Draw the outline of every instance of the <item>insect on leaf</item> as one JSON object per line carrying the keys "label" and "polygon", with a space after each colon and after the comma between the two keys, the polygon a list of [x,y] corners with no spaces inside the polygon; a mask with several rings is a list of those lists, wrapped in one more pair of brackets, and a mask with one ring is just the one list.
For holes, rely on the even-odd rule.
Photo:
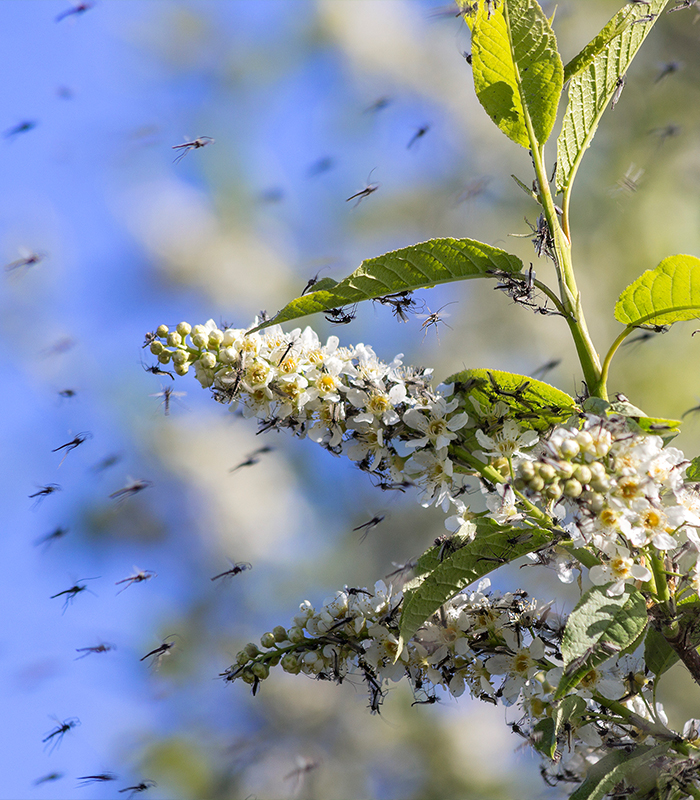
{"label": "insect on leaf", "polygon": [[354,304],[363,301],[455,281],[492,276],[496,271],[518,274],[524,265],[520,259],[498,248],[470,239],[441,238],[414,245],[363,261],[358,269],[340,283],[328,277],[318,281],[314,291],[292,300],[273,318],[258,326],[254,332],[270,326],[316,313]]}
{"label": "insect on leaf", "polygon": [[[644,778],[654,781],[649,788],[653,791],[656,786],[656,778],[659,769],[653,769],[653,762],[669,750],[669,744],[653,747],[642,745],[630,750],[613,750],[591,767],[585,780],[570,797],[569,800],[601,800],[628,776],[634,775],[635,788],[639,789],[638,781]],[[640,776],[641,769],[646,766],[652,774]],[[643,794],[634,793],[638,798]]]}
{"label": "insect on leaf", "polygon": [[541,145],[548,139],[556,118],[558,104],[563,85],[563,66],[557,50],[556,38],[544,13],[536,0],[503,0],[496,9],[489,3],[481,3],[472,32],[472,62],[476,94],[483,107],[498,127],[513,141],[528,149],[532,147],[528,130],[530,124],[536,141]]}
{"label": "insect on leaf", "polygon": [[558,191],[567,191],[572,184],[581,161],[596,131],[604,110],[615,93],[635,56],[668,0],[651,0],[649,5],[628,3],[602,30],[567,66],[565,76],[569,79],[568,102],[561,131],[557,141],[557,158],[556,185]]}
{"label": "insect on leaf", "polygon": [[665,258],[655,269],[646,271],[623,291],[615,305],[615,318],[623,324],[634,326],[645,324],[654,325],[668,325],[681,321],[700,318],[700,258],[687,255],[675,255]]}

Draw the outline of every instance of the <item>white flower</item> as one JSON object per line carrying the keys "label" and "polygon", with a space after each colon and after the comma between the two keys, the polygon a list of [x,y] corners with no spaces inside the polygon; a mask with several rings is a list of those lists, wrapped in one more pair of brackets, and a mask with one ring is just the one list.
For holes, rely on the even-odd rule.
{"label": "white flower", "polygon": [[453,483],[452,479],[453,471],[453,464],[447,456],[447,449],[434,452],[427,450],[422,450],[414,453],[406,464],[404,470],[421,489],[419,499],[425,508],[431,505],[442,506],[444,511],[448,509]]}
{"label": "white flower", "polygon": [[522,432],[519,426],[513,420],[507,419],[504,423],[502,429],[493,436],[489,436],[479,429],[475,431],[476,437],[486,456],[496,458],[504,457],[509,458],[518,453],[524,448],[530,448],[538,442],[538,435],[532,430]]}
{"label": "white flower", "polygon": [[434,403],[428,417],[423,411],[416,408],[409,409],[404,415],[403,419],[406,424],[413,428],[422,432],[423,436],[417,439],[406,441],[406,447],[411,448],[426,447],[429,443],[437,450],[447,447],[451,441],[457,438],[456,431],[464,427],[468,421],[468,416],[464,412],[453,415],[449,420],[445,419],[443,411],[445,407],[445,402],[441,399]]}
{"label": "white flower", "polygon": [[517,505],[517,499],[513,488],[508,484],[500,484],[496,486],[496,493],[485,490],[482,486],[482,491],[486,493],[486,503],[487,507],[492,513],[493,519],[500,524],[505,524],[519,520],[524,516]]}
{"label": "white flower", "polygon": [[634,562],[629,556],[629,552],[626,548],[618,547],[617,554],[608,561],[593,567],[589,570],[589,578],[594,585],[603,585],[611,583],[605,593],[610,597],[622,595],[624,591],[624,587],[627,582],[636,580],[647,581],[653,576],[647,568]]}
{"label": "white flower", "polygon": [[470,511],[469,507],[458,501],[453,500],[456,506],[458,513],[447,518],[444,523],[446,529],[454,533],[468,541],[472,541],[475,537],[477,530],[475,523],[473,521],[476,515]]}

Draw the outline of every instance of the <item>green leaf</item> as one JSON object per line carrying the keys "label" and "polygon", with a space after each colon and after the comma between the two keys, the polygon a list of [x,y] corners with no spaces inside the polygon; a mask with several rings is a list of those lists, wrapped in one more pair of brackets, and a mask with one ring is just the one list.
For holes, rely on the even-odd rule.
{"label": "green leaf", "polygon": [[606,586],[595,586],[585,593],[570,615],[564,633],[562,644],[562,653],[564,664],[564,672],[555,694],[555,699],[561,698],[581,681],[588,672],[629,646],[636,640],[647,625],[646,603],[642,594],[629,584],[622,595],[610,597],[606,594]]}
{"label": "green leaf", "polygon": [[545,717],[534,726],[532,741],[535,749],[547,756],[552,761],[555,757],[557,746],[557,740],[555,723],[552,718]]}
{"label": "green leaf", "polygon": [[[635,780],[640,769],[650,765],[660,756],[668,751],[670,745],[661,745],[654,747],[642,745],[629,752],[618,750],[609,753],[589,769],[586,779],[570,796],[569,800],[601,800],[618,784],[624,779],[629,777]],[[658,773],[657,769],[652,773]]]}
{"label": "green leaf", "polygon": [[644,660],[647,667],[658,677],[669,669],[679,660],[679,656],[671,647],[661,633],[653,627],[650,626],[646,636],[645,645]]}
{"label": "green leaf", "polygon": [[530,124],[537,144],[542,145],[548,139],[556,118],[557,108],[563,85],[563,66],[557,50],[556,38],[547,19],[536,0],[504,0],[496,9],[485,3],[481,3],[472,32],[472,62],[476,94],[483,107],[499,128],[513,141],[528,149],[534,146],[527,132]]}
{"label": "green leaf", "polygon": [[661,436],[665,442],[669,441],[680,432],[681,421],[662,418],[647,417],[642,410],[625,400],[618,400],[611,403],[600,398],[587,398],[583,404],[583,410],[601,416],[616,414],[628,417],[631,429]]}
{"label": "green leaf", "polygon": [[[628,3],[603,29],[599,35],[567,67],[570,79],[568,91],[568,102],[560,134],[557,141],[557,160],[556,183],[558,191],[566,191],[570,188],[584,154],[594,136],[603,113],[635,56],[668,0],[651,0],[649,5]],[[635,20],[648,14],[654,15],[650,21],[635,24]],[[618,24],[624,26],[619,33],[615,33]]]}
{"label": "green leaf", "polygon": [[700,259],[687,255],[675,255],[665,258],[655,269],[646,271],[623,291],[615,305],[615,318],[620,322],[629,326],[652,325],[667,325],[700,317]]}
{"label": "green leaf", "polygon": [[503,565],[544,546],[552,540],[552,534],[538,529],[520,529],[509,526],[500,526],[492,520],[478,517],[474,521],[477,526],[477,536],[455,551],[437,545],[429,550],[419,561],[416,568],[418,575],[404,586],[404,599],[400,627],[401,644],[407,642],[423,623],[446,602],[466,587],[485,575]]}
{"label": "green leaf", "polygon": [[687,467],[686,472],[686,480],[693,482],[700,482],[700,456],[694,458],[691,462],[690,466]]}
{"label": "green leaf", "polygon": [[387,253],[381,256],[364,260],[358,269],[340,283],[327,278],[317,282],[315,290],[290,302],[272,319],[258,326],[255,331],[277,324],[312,314],[402,292],[408,292],[438,284],[474,278],[497,277],[499,272],[518,274],[523,268],[522,260],[500,249],[471,239],[439,238]]}
{"label": "green leaf", "polygon": [[[515,418],[523,428],[544,431],[567,419],[577,412],[578,408],[573,398],[556,388],[544,382],[522,375],[491,369],[469,369],[453,375],[446,379],[445,383],[455,383],[455,394],[465,398],[473,398],[483,410],[488,410],[499,400],[510,408],[509,417]],[[467,399],[466,406],[467,413],[474,417],[478,417],[474,404]],[[463,433],[469,434],[469,430],[464,428]]]}

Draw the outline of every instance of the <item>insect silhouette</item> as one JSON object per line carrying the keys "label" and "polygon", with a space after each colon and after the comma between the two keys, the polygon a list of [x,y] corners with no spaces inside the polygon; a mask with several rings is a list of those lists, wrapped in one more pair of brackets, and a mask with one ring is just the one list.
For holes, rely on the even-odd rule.
{"label": "insect silhouette", "polygon": [[157,333],[153,332],[147,332],[145,336],[144,343],[142,346],[142,350],[158,339]]}
{"label": "insect silhouette", "polygon": [[73,586],[50,597],[51,600],[65,595],[65,599],[63,609],[63,614],[67,608],[73,601],[77,595],[85,591],[89,591],[93,594],[82,582],[83,581],[98,579],[99,578],[87,578],[76,582]]}
{"label": "insect silhouette", "polygon": [[247,562],[231,562],[233,567],[213,577],[209,580],[214,581],[224,578],[232,577],[250,569],[252,569],[252,565]]}
{"label": "insect silhouette", "polygon": [[119,793],[131,792],[129,799],[136,794],[143,792],[149,789],[158,786],[156,782],[152,780],[145,780],[136,785],[127,787],[123,789],[119,790]]}
{"label": "insect silhouette", "polygon": [[163,399],[161,403],[164,409],[164,415],[167,417],[170,413],[171,402],[172,398],[177,398],[186,395],[186,392],[175,392],[171,386],[162,386],[162,391],[148,396],[153,397],[162,397]]}
{"label": "insect silhouette", "polygon": [[92,434],[89,432],[84,432],[78,434],[70,441],[52,450],[51,452],[59,452],[65,449],[65,453],[59,465],[60,466],[65,459],[68,453],[75,449],[88,439],[92,438]]}
{"label": "insect silhouette", "polygon": [[611,101],[610,108],[614,109],[617,104],[618,103],[625,85],[626,83],[626,74],[618,77],[616,81],[614,90]]}
{"label": "insect silhouette", "polygon": [[423,125],[417,129],[413,136],[410,140],[407,145],[407,149],[411,149],[430,129],[430,125]]}
{"label": "insect silhouette", "polygon": [[392,102],[391,98],[385,96],[379,98],[375,101],[370,106],[365,109],[363,113],[375,113],[379,111],[383,110],[389,106]]}
{"label": "insect silhouette", "polygon": [[682,131],[681,126],[670,122],[669,124],[661,128],[653,129],[649,131],[649,134],[657,137],[660,145],[664,144],[667,140],[680,135]]}
{"label": "insect silhouette", "polygon": [[350,311],[346,312],[341,308],[335,308],[327,309],[324,313],[324,317],[330,322],[334,324],[347,324],[353,321],[356,315],[356,306],[353,306]]}
{"label": "insect silhouette", "polygon": [[20,134],[28,132],[34,129],[39,124],[35,121],[25,120],[10,128],[3,132],[3,136],[6,138],[12,138]]}
{"label": "insect silhouette", "polygon": [[385,576],[386,580],[395,577],[400,580],[404,579],[408,573],[412,571],[417,566],[417,559],[407,561],[403,564],[398,564],[394,562],[391,563],[397,568]]}
{"label": "insect silhouette", "polygon": [[390,306],[395,317],[402,322],[408,322],[408,318],[407,313],[414,312],[416,308],[419,308],[418,303],[412,299],[412,293],[409,291],[405,291],[383,297],[376,298],[376,302],[381,304]]}
{"label": "insect silhouette", "polygon": [[259,448],[249,454],[248,455],[245,460],[229,470],[231,473],[236,471],[241,468],[252,466],[258,463],[260,459],[257,456],[274,451],[272,447],[268,445]]}
{"label": "insect silhouette", "polygon": [[60,486],[56,484],[48,484],[44,486],[38,488],[40,490],[35,493],[28,496],[30,499],[37,498],[35,502],[33,507],[36,508],[40,504],[42,500],[49,496],[49,495],[61,490]]}
{"label": "insect silhouette", "polygon": [[109,495],[109,499],[114,499],[120,501],[127,497],[132,496],[149,487],[152,486],[152,482],[145,480],[132,480],[125,486]]}
{"label": "insect silhouette", "polygon": [[297,757],[297,763],[298,765],[296,769],[284,776],[284,780],[289,780],[296,777],[297,785],[302,777],[312,771],[318,768],[320,764],[320,762],[309,759]]}
{"label": "insect silhouette", "polygon": [[555,359],[547,362],[532,372],[531,377],[534,378],[538,378],[542,379],[550,372],[558,367],[561,363],[561,359]]}
{"label": "insect silhouette", "polygon": [[176,145],[171,148],[180,151],[172,163],[179,163],[188,152],[207,146],[215,141],[213,138],[206,136],[201,136],[196,139],[191,141],[187,141],[182,144]]}
{"label": "insect silhouette", "polygon": [[60,744],[65,734],[69,731],[81,724],[79,718],[75,717],[60,721],[55,718],[58,725],[48,733],[42,741],[45,745],[49,752],[53,752]]}
{"label": "insect silhouette", "polygon": [[119,454],[112,454],[107,456],[97,463],[91,468],[93,472],[98,473],[103,471],[117,464],[121,460],[122,456]]}
{"label": "insect silhouette", "polygon": [[674,74],[682,69],[682,63],[678,61],[671,61],[664,64],[661,70],[654,81],[655,85],[668,76]]}
{"label": "insect silhouette", "polygon": [[306,285],[301,293],[301,297],[308,291],[315,286],[318,282],[320,273],[325,269],[327,269],[330,267],[324,267],[316,273],[313,277],[308,280]]}
{"label": "insect silhouette", "polygon": [[38,786],[45,783],[55,781],[61,779],[65,773],[56,772],[52,772],[45,775],[35,780],[33,783],[34,786]]}
{"label": "insect silhouette", "polygon": [[54,542],[62,538],[68,534],[70,529],[58,526],[51,532],[35,540],[33,545],[38,546],[42,545],[49,546]]}
{"label": "insect silhouette", "polygon": [[433,695],[428,695],[425,700],[417,700],[412,703],[411,706],[414,706],[418,704],[426,704],[431,705],[440,702],[438,697]]}
{"label": "insect silhouette", "polygon": [[163,658],[168,654],[175,644],[174,642],[168,642],[167,640],[177,635],[176,633],[165,638],[159,646],[143,656],[140,660],[142,662],[150,657],[153,657],[152,665],[155,669],[159,668]]}
{"label": "insect silhouette", "polygon": [[59,14],[55,19],[57,23],[68,17],[74,15],[78,15],[86,12],[94,7],[94,2],[82,2]]}
{"label": "insect silhouette", "polygon": [[144,370],[152,374],[156,375],[169,376],[174,382],[174,377],[173,373],[161,369],[157,364],[153,366],[147,366],[146,364],[142,364]]}
{"label": "insect silhouette", "polygon": [[[423,342],[428,331],[431,326],[435,328],[439,343],[438,323],[441,323],[452,329],[440,316],[441,311],[448,306],[456,303],[458,301],[453,301],[444,305],[435,312],[431,312],[429,308],[427,309],[429,313],[426,315],[418,314],[417,317],[424,320],[421,326],[421,328],[424,332]],[[443,316],[450,316],[447,314]]]}
{"label": "insect silhouette", "polygon": [[[26,254],[21,258],[4,266],[4,270],[7,272],[11,272],[21,268],[33,266],[41,262],[46,256],[42,253],[31,252]],[[19,252],[23,252],[21,248]]]}
{"label": "insect silhouette", "polygon": [[115,582],[115,585],[126,584],[117,594],[121,593],[131,586],[135,584],[149,580],[154,577],[158,577],[156,572],[149,570],[140,570],[136,567],[133,568],[137,571],[132,575],[124,579]]}
{"label": "insect silhouette", "polygon": [[686,9],[694,7],[697,5],[697,0],[683,0],[683,2],[670,9],[669,9],[667,13],[672,13]]}
{"label": "insect silhouette", "polygon": [[354,528],[353,527],[353,532],[363,530],[364,532],[361,537],[359,542],[364,542],[364,541],[371,530],[381,523],[385,519],[385,515],[375,515],[372,519]]}
{"label": "insect silhouette", "polygon": [[59,396],[66,399],[70,399],[74,398],[77,394],[76,390],[70,389],[66,389],[64,390],[60,390],[58,393]]}
{"label": "insect silhouette", "polygon": [[95,783],[106,782],[117,780],[117,776],[113,773],[106,772],[94,775],[82,776],[78,777],[77,780],[82,782],[78,784],[79,789]]}
{"label": "insect silhouette", "polygon": [[362,200],[374,192],[380,187],[380,183],[369,183],[373,170],[369,173],[365,187],[363,189],[347,198],[346,203],[357,198],[357,201],[353,207],[354,208],[358,206]]}
{"label": "insect silhouette", "polygon": [[334,158],[326,156],[319,159],[311,164],[307,170],[307,177],[312,178],[329,171],[334,168],[336,163]]}
{"label": "insect silhouette", "polygon": [[630,23],[630,26],[638,24],[641,24],[653,21],[653,20],[659,15],[655,13],[651,13],[640,17]]}
{"label": "insect silhouette", "polygon": [[101,643],[98,645],[81,648],[77,648],[76,652],[83,654],[73,660],[80,660],[91,654],[104,653],[112,650],[116,650],[116,646],[108,643]]}
{"label": "insect silhouette", "polygon": [[617,183],[617,187],[612,190],[611,194],[615,195],[621,193],[632,194],[638,191],[640,181],[646,171],[642,168],[637,169],[635,165],[631,163],[624,176],[619,179]]}

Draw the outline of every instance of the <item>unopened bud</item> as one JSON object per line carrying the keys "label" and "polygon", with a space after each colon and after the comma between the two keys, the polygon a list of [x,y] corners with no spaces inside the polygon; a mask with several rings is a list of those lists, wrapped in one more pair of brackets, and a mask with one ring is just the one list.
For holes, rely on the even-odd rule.
{"label": "unopened bud", "polygon": [[169,331],[169,329],[167,325],[160,325],[156,330],[156,335],[160,338],[164,338],[168,335]]}
{"label": "unopened bud", "polygon": [[191,333],[192,328],[190,324],[186,322],[182,322],[177,325],[176,330],[183,338]]}

